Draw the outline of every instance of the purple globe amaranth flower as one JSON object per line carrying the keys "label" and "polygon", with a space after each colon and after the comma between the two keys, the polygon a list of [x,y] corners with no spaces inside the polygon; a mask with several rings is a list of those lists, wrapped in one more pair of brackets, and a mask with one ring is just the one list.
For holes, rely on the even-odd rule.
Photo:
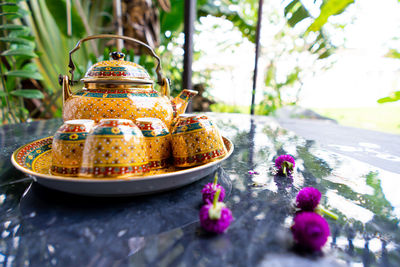
{"label": "purple globe amaranth flower", "polygon": [[294,158],[290,155],[280,155],[275,161],[275,167],[277,168],[278,172],[279,173],[283,174],[286,176],[291,173],[293,172],[295,166],[295,162]]}
{"label": "purple globe amaranth flower", "polygon": [[219,234],[224,232],[229,226],[233,219],[231,211],[226,207],[224,203],[218,201],[219,195],[221,191],[219,189],[214,196],[213,203],[209,203],[203,206],[200,210],[199,214],[200,224],[202,228],[209,232],[217,233]]}
{"label": "purple globe amaranth flower", "polygon": [[212,203],[214,198],[214,196],[218,189],[222,192],[220,194],[218,200],[218,201],[222,202],[224,200],[225,196],[225,190],[220,184],[208,183],[202,188],[204,189],[201,190],[203,202],[207,204],[208,203]]}
{"label": "purple globe amaranth flower", "polygon": [[312,212],[300,212],[294,219],[294,223],[291,228],[292,233],[295,241],[302,249],[314,251],[320,251],[321,249],[327,241],[330,231],[329,226],[327,222],[323,217],[316,213]]}
{"label": "purple globe amaranth flower", "polygon": [[213,204],[207,204],[203,206],[200,210],[199,216],[201,225],[206,231],[211,232],[218,233],[222,233],[228,228],[230,224],[233,219],[231,211],[221,202],[219,202],[216,208],[216,209],[220,209],[220,215],[219,219],[215,219],[219,217],[214,217],[214,219],[213,220],[210,216],[210,208],[212,211],[213,207]]}
{"label": "purple globe amaranth flower", "polygon": [[306,187],[299,191],[297,195],[296,200],[297,207],[304,211],[313,211],[316,209],[320,202],[321,198],[321,192],[317,189],[313,187]]}
{"label": "purple globe amaranth flower", "polygon": [[218,183],[218,175],[216,172],[213,183],[207,183],[203,188],[201,191],[202,195],[203,202],[207,204],[208,203],[212,203],[214,199],[214,197],[217,191],[220,190],[218,201],[222,202],[224,200],[225,196],[225,189],[219,184]]}

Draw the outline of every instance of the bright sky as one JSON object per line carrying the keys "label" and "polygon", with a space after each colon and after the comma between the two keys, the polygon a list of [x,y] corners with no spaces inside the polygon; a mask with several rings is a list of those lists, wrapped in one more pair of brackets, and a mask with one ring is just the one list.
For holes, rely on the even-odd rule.
{"label": "bright sky", "polygon": [[[335,62],[329,70],[322,70],[321,66],[326,63],[321,62],[315,65],[313,59],[306,55],[281,57],[281,62],[277,62],[278,74],[284,79],[286,72],[290,70],[293,64],[297,64],[308,70],[310,74],[303,77],[303,86],[300,96],[300,105],[307,107],[349,107],[372,106],[377,105],[376,100],[387,95],[396,89],[400,91],[400,60],[384,57],[389,48],[400,48],[400,3],[396,0],[356,0],[355,4],[349,7],[347,11],[339,16],[331,17],[330,22],[337,24],[347,24],[343,31],[332,28],[327,29],[335,44],[345,46],[337,51],[336,55],[329,58],[329,62]],[[243,39],[238,31],[233,29],[232,24],[228,21],[211,17],[202,19],[195,29],[199,32],[195,39],[195,47],[204,51],[203,56],[195,62],[193,67],[195,71],[201,71],[207,68],[212,70],[210,93],[218,100],[230,104],[249,105],[251,100],[252,79],[254,64],[254,45],[248,41]],[[292,41],[289,37],[278,43],[272,38],[281,29],[285,22],[282,1],[266,0],[264,9],[261,40],[263,47],[261,56],[259,60],[259,75],[256,101],[261,102],[265,88],[263,81],[267,64],[282,47],[291,45]],[[311,9],[313,0],[304,0],[305,5],[309,7],[311,12],[314,16],[318,16],[319,8]],[[309,22],[305,21],[294,30],[301,33],[308,26]]]}

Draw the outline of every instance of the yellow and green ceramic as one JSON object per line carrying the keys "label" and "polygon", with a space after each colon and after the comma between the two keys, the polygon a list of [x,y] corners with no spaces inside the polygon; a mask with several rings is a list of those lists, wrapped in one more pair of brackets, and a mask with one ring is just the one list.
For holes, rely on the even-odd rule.
{"label": "yellow and green ceramic", "polygon": [[56,175],[73,176],[77,176],[79,168],[81,164],[84,145],[87,135],[94,125],[94,120],[71,120],[65,122],[57,131],[54,136],[52,146],[52,161],[51,172]]}
{"label": "yellow and green ceramic", "polygon": [[172,150],[174,165],[178,167],[189,167],[204,164],[215,160],[224,157],[227,152],[221,135],[217,127],[205,115],[187,114],[179,115],[177,122],[172,131]]}
{"label": "yellow and green ceramic", "polygon": [[150,169],[158,169],[167,167],[171,156],[171,136],[167,127],[161,120],[154,118],[138,118],[135,122],[141,131],[145,138],[147,146],[147,150],[149,159],[149,165]]}
{"label": "yellow and green ceramic", "polygon": [[53,137],[47,137],[42,139],[34,141],[15,150],[11,157],[12,164],[19,170],[28,175],[34,177],[34,181],[44,186],[61,191],[75,194],[95,196],[125,196],[149,194],[172,189],[186,185],[203,178],[216,170],[221,162],[227,159],[234,149],[233,144],[226,138],[223,139],[228,153],[224,157],[212,162],[202,165],[190,168],[178,168],[171,165],[167,168],[152,170],[146,173],[142,176],[112,177],[97,178],[91,177],[68,177],[61,175],[55,175],[50,172],[52,157],[52,141]]}
{"label": "yellow and green ceramic", "polygon": [[139,128],[131,120],[117,119],[103,119],[88,135],[84,146],[84,150],[82,158],[82,164],[79,172],[79,176],[86,177],[94,177],[98,178],[107,177],[123,177],[141,175],[149,171],[147,149],[144,137]]}
{"label": "yellow and green ceramic", "polygon": [[77,45],[70,53],[70,69],[71,77],[67,76],[61,76],[61,80],[63,88],[63,97],[64,101],[63,114],[63,120],[82,119],[91,119],[97,122],[105,118],[116,118],[133,120],[144,117],[151,117],[161,119],[170,129],[174,118],[178,115],[184,113],[188,103],[192,97],[196,95],[198,91],[184,90],[177,96],[173,100],[170,96],[169,81],[161,75],[160,60],[151,48],[140,42],[139,43],[143,45],[150,50],[150,54],[159,62],[156,68],[157,78],[157,82],[160,87],[160,92],[156,91],[151,80],[149,75],[143,67],[135,63],[124,60],[124,54],[117,52],[111,53],[111,59],[99,62],[90,67],[81,81],[84,83],[84,87],[76,94],[72,94],[70,87],[74,83],[73,78],[73,72],[75,68],[71,55],[77,50],[84,41],[102,38],[118,38],[138,42],[136,39],[123,36],[113,35],[95,35],[80,40]]}

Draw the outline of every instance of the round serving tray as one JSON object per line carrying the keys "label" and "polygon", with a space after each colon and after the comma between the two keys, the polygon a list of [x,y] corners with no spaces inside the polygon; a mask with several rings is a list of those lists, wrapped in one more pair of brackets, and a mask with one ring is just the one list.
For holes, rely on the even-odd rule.
{"label": "round serving tray", "polygon": [[43,186],[65,192],[82,195],[99,196],[124,196],[149,194],[174,189],[194,182],[210,174],[217,168],[219,164],[230,156],[234,149],[232,142],[227,138],[223,137],[224,144],[228,152],[225,157],[203,165],[184,169],[179,169],[172,167],[163,170],[153,171],[143,176],[138,176],[127,178],[92,178],[70,177],[58,176],[50,174],[52,137],[47,137],[25,145],[17,149],[12,155],[11,160],[14,166],[19,170],[33,177],[34,180]]}

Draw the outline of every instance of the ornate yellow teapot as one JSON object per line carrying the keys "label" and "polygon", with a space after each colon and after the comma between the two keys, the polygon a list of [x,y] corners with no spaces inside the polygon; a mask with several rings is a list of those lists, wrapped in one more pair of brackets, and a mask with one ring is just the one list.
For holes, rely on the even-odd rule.
{"label": "ornate yellow teapot", "polygon": [[[134,120],[143,117],[152,117],[161,119],[169,128],[174,118],[180,114],[184,113],[188,103],[192,97],[196,95],[197,91],[184,89],[174,100],[170,96],[170,92],[168,80],[162,76],[161,72],[160,59],[148,45],[142,42],[130,37],[116,35],[105,34],[90,36],[79,41],[75,47],[69,54],[69,64],[71,77],[60,75],[60,82],[63,88],[63,121],[75,119],[91,119],[97,122],[104,118],[117,118]],[[79,49],[82,43],[86,41],[100,38],[109,38],[122,39],[135,42],[147,48],[151,54],[157,61],[156,74],[157,72],[157,82],[160,86],[160,92],[156,91],[153,86],[153,82],[145,69],[141,66],[135,63],[124,60],[124,54],[120,52],[112,52],[110,60],[99,62],[90,67],[81,81],[84,83],[84,87],[76,94],[72,94],[71,87],[73,81],[75,66],[72,60],[72,53]]]}

